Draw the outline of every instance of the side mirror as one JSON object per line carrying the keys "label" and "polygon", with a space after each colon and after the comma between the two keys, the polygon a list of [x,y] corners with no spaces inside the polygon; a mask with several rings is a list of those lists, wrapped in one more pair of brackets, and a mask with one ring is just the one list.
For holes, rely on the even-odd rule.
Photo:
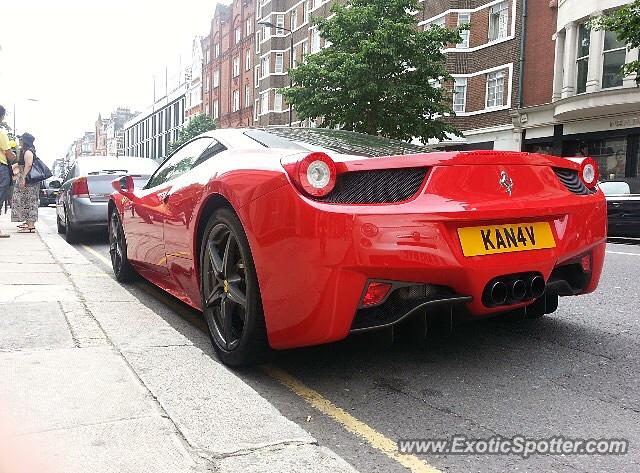
{"label": "side mirror", "polygon": [[129,176],[124,176],[120,178],[112,181],[112,186],[115,191],[120,193],[124,195],[129,195],[133,193],[135,188],[134,183],[133,177]]}

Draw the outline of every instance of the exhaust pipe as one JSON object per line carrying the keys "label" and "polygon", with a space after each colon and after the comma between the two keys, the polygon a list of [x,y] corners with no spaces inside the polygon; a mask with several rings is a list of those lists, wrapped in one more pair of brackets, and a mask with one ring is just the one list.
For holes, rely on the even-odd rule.
{"label": "exhaust pipe", "polygon": [[523,300],[526,296],[528,287],[526,282],[521,279],[516,279],[511,286],[511,297],[514,301],[518,301]]}
{"label": "exhaust pipe", "polygon": [[541,276],[535,275],[537,276],[532,277],[530,281],[530,294],[532,298],[537,299],[541,297],[545,293],[546,285],[544,280]]}
{"label": "exhaust pipe", "polygon": [[507,299],[508,293],[507,287],[505,283],[501,281],[495,281],[491,286],[489,292],[491,303],[494,305],[501,305],[505,303]]}

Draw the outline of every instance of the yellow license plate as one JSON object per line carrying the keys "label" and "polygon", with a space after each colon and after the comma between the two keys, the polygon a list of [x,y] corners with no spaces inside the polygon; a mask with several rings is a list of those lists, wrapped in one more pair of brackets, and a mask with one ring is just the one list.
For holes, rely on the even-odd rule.
{"label": "yellow license plate", "polygon": [[466,227],[457,229],[463,252],[466,257],[474,256],[552,248],[556,246],[554,237],[548,222],[537,222],[533,223],[526,223],[501,225]]}

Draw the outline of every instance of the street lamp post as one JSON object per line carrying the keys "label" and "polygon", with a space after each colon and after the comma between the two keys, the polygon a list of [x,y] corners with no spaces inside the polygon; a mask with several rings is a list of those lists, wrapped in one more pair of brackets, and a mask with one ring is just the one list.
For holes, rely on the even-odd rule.
{"label": "street lamp post", "polygon": [[[269,27],[276,28],[276,30],[282,30],[288,32],[290,37],[290,55],[289,74],[288,72],[289,80],[289,87],[291,88],[293,83],[291,78],[290,71],[293,67],[294,52],[294,48],[293,31],[290,29],[276,25],[271,22],[265,21],[261,21],[256,24]],[[293,104],[289,103],[289,127],[292,127],[292,105]]]}

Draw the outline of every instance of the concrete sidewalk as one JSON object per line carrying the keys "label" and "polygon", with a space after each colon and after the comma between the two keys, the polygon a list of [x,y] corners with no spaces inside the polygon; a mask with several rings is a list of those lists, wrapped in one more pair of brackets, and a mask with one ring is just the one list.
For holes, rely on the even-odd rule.
{"label": "concrete sidewalk", "polygon": [[[267,401],[218,362],[206,337],[181,320],[166,320],[145,306],[110,276],[101,271],[41,221],[36,234],[18,234],[6,215],[1,215],[0,228],[12,236],[0,241],[0,431],[10,429],[10,438],[29,453],[21,456],[0,438],[0,471],[29,471],[26,466],[31,461],[46,465],[36,471],[57,473],[148,472],[265,472],[276,471],[353,472],[353,468],[327,448],[318,446],[314,438],[296,424],[285,418]],[[12,456],[18,466],[6,467]]]}

